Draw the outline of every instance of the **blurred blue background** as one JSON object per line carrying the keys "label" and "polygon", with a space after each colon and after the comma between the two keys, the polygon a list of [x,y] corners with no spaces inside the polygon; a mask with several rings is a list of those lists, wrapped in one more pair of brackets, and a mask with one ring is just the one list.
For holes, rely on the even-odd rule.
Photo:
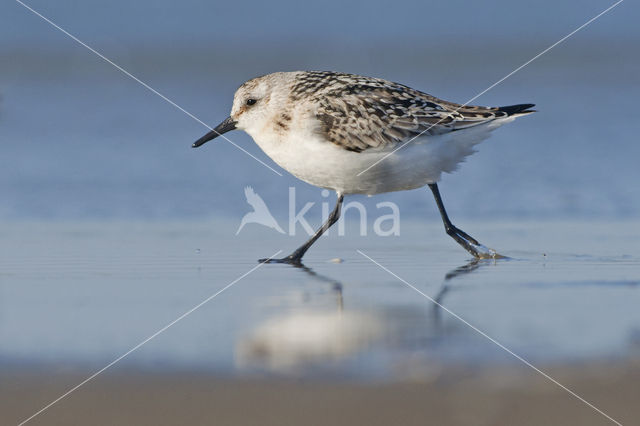
{"label": "blurred blue background", "polygon": [[[431,2],[254,2],[164,1],[112,2],[32,0],[26,3],[213,127],[227,116],[235,89],[248,78],[275,71],[305,69],[336,70],[380,77],[397,81],[451,101],[463,103],[612,4],[608,1],[556,2],[467,1]],[[239,218],[247,211],[243,190],[249,184],[265,199],[277,218],[287,214],[289,186],[297,186],[299,202],[321,201],[320,190],[298,181],[285,172],[282,178],[223,140],[193,151],[189,145],[208,130],[15,2],[0,4],[0,220],[166,220],[220,217]],[[537,104],[538,113],[498,130],[457,173],[445,176],[440,188],[453,217],[497,218],[582,218],[619,219],[640,217],[639,144],[636,137],[640,74],[638,4],[628,0],[473,102],[484,106],[530,102]],[[387,199],[399,203],[403,216],[439,219],[430,196],[423,189],[359,200],[373,204]],[[243,132],[227,135],[258,158],[278,169]]]}

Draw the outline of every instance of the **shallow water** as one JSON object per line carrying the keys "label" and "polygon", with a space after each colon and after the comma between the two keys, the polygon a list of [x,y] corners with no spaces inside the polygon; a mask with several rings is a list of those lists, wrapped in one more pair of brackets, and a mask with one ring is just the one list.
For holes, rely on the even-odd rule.
{"label": "shallow water", "polygon": [[[444,365],[514,364],[519,361],[452,315],[447,309],[528,361],[545,364],[638,356],[640,339],[640,259],[636,250],[640,227],[637,222],[561,222],[495,223],[475,221],[459,225],[485,243],[512,257],[507,260],[473,262],[442,230],[438,222],[405,222],[398,237],[330,236],[321,240],[306,256],[307,269],[264,264],[123,359],[120,367],[172,370],[207,370],[226,375],[270,374],[317,377],[402,378],[426,375]],[[235,237],[236,223],[219,221],[191,223],[91,223],[79,224],[23,223],[0,227],[3,244],[0,250],[0,358],[5,366],[49,365],[59,368],[101,367],[124,353],[255,267],[257,258],[292,249],[303,236],[289,237],[256,225]],[[390,274],[359,253],[358,249],[406,282]],[[441,303],[440,307],[416,290]]]}

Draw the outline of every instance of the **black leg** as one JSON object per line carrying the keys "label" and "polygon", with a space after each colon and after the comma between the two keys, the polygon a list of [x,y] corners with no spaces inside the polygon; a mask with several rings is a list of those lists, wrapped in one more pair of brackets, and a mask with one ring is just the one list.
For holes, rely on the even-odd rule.
{"label": "black leg", "polygon": [[452,224],[448,216],[441,198],[437,184],[433,183],[428,185],[434,196],[443,221],[446,233],[451,237],[476,258],[482,259],[491,258],[501,258],[505,257],[486,247],[481,244],[475,239]]}
{"label": "black leg", "polygon": [[315,242],[322,235],[340,218],[342,201],[343,202],[344,195],[338,193],[337,203],[334,209],[329,216],[328,220],[322,225],[308,241],[287,257],[279,259],[260,259],[259,262],[272,263],[286,263],[296,265],[301,265],[301,260],[306,252]]}

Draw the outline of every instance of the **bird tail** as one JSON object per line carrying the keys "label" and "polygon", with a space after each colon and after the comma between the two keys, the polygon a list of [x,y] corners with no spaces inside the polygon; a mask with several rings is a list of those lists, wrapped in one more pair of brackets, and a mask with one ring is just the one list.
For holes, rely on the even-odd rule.
{"label": "bird tail", "polygon": [[514,105],[504,106],[498,107],[498,111],[505,112],[509,116],[516,116],[514,117],[525,115],[532,113],[537,111],[529,109],[535,106],[535,104],[518,104]]}
{"label": "bird tail", "polygon": [[[490,132],[501,126],[512,121],[517,117],[523,116],[535,112],[532,108],[535,104],[517,104],[519,105],[502,106],[492,110],[504,113],[493,118],[478,122],[474,125],[467,126],[445,135],[444,139],[446,142],[441,145],[438,153],[432,158],[440,158],[440,163],[435,167],[445,172],[451,172],[457,169],[459,164],[465,157],[470,155],[475,152],[475,145],[490,137]],[[438,181],[439,177],[433,181]]]}

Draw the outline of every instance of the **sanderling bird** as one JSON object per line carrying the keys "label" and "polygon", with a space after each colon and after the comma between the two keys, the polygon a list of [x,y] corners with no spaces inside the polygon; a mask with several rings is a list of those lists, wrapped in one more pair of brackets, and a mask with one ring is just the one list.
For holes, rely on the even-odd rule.
{"label": "sanderling bird", "polygon": [[255,78],[242,84],[235,93],[230,116],[192,145],[198,147],[224,133],[236,129],[246,131],[264,152],[278,164],[298,178],[313,185],[337,191],[337,203],[329,218],[305,244],[283,259],[264,259],[260,261],[300,264],[304,254],[317,239],[339,219],[344,194],[374,194],[419,188],[428,185],[433,193],[447,233],[476,258],[492,258],[503,257],[453,225],[446,212],[437,184],[443,172],[453,172],[464,158],[474,152],[474,146],[489,136],[491,131],[520,116],[532,113],[533,103],[498,107],[469,106],[445,101],[406,86],[382,79],[335,72],[278,72]]}

